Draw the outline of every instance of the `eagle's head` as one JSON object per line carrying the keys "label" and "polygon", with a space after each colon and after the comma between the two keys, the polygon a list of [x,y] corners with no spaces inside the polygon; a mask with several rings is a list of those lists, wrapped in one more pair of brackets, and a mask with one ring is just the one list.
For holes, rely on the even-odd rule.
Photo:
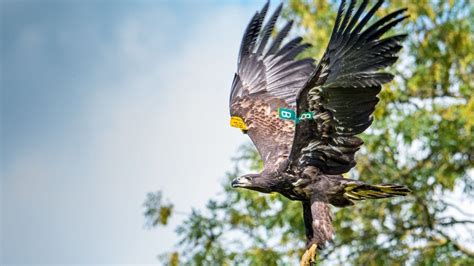
{"label": "eagle's head", "polygon": [[260,174],[249,174],[239,177],[238,177],[232,180],[232,187],[235,188],[244,188],[253,190],[265,193],[269,193],[272,192],[272,184],[273,186],[272,178],[266,175]]}

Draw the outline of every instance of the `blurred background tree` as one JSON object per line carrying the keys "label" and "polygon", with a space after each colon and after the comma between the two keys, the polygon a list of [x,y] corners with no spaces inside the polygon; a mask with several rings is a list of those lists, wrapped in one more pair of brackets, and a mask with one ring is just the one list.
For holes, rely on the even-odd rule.
{"label": "blurred background tree", "polygon": [[[407,184],[414,192],[410,197],[365,202],[343,209],[333,208],[336,235],[333,244],[319,254],[321,265],[474,265],[474,182],[474,97],[472,92],[474,85],[474,40],[473,25],[474,9],[468,0],[446,1],[422,1],[392,0],[389,5],[385,4],[378,16],[402,7],[408,7],[411,17],[395,31],[408,33],[400,59],[393,70],[396,75],[395,80],[383,88],[375,115],[375,122],[363,137],[365,144],[357,156],[357,167],[347,174],[352,178],[359,178],[372,183],[388,182]],[[163,262],[172,265],[295,265],[304,250],[305,238],[300,203],[290,201],[279,195],[266,195],[246,190],[230,189],[230,180],[244,172],[261,170],[262,164],[256,151],[249,143],[241,148],[235,160],[235,169],[228,173],[223,183],[224,196],[209,200],[205,210],[194,210],[176,230],[181,240],[175,253],[162,255]],[[306,0],[290,0],[284,17],[296,20],[300,32],[313,47],[305,54],[319,59],[326,47],[339,1]],[[166,224],[169,215],[173,213],[172,204],[161,204],[161,193],[148,195],[145,214],[151,226]]]}

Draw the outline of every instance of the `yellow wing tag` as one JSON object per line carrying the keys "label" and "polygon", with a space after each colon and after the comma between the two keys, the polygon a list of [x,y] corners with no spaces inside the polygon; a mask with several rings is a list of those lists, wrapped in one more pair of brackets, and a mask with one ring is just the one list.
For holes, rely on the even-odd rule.
{"label": "yellow wing tag", "polygon": [[230,121],[230,125],[233,127],[240,128],[238,129],[244,130],[248,130],[248,129],[245,123],[241,117],[236,116],[232,116]]}

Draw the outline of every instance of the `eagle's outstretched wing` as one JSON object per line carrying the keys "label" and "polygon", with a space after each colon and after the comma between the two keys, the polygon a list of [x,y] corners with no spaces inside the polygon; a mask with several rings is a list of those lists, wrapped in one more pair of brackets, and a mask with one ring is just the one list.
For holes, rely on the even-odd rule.
{"label": "eagle's outstretched wing", "polygon": [[356,135],[361,133],[370,126],[372,119],[372,114],[378,101],[377,95],[381,89],[381,85],[392,80],[393,76],[388,73],[377,71],[393,64],[397,59],[397,53],[401,48],[400,43],[407,35],[397,35],[380,39],[381,36],[407,17],[403,15],[406,9],[398,10],[383,17],[367,27],[368,22],[382,4],[383,0],[379,0],[363,15],[369,0],[364,0],[353,14],[356,1],[351,0],[347,8],[343,0],[338,10],[335,25],[326,52],[302,90],[298,93],[297,106],[297,113],[313,112],[313,119],[301,121],[296,127],[294,139],[290,157],[290,168],[312,165],[317,167],[327,174],[339,174],[349,171],[355,164],[354,157],[355,153],[363,143]]}
{"label": "eagle's outstretched wing", "polygon": [[284,155],[288,156],[294,132],[294,123],[290,121],[285,121],[278,118],[278,108],[287,108],[295,105],[296,95],[303,85],[314,68],[312,59],[295,60],[296,56],[309,46],[308,44],[301,44],[302,38],[298,37],[281,46],[292,25],[290,20],[279,32],[277,36],[269,43],[270,37],[281,11],[282,5],[278,7],[262,29],[262,25],[269,6],[268,1],[261,11],[255,14],[247,27],[243,37],[238,60],[238,68],[233,81],[230,97],[230,115],[242,118],[248,128],[247,132],[260,154],[266,165],[270,163],[275,164],[278,158]]}

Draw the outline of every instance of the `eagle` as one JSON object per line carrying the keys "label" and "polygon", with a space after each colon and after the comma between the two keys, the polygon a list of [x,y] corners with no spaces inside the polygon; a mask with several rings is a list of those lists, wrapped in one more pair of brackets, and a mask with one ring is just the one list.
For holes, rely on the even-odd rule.
{"label": "eagle", "polygon": [[[279,193],[291,200],[301,201],[306,235],[306,255],[313,262],[318,249],[323,249],[332,239],[334,232],[329,204],[338,207],[350,206],[361,200],[386,198],[407,195],[411,190],[404,185],[384,184],[372,185],[359,180],[346,178],[342,175],[356,165],[355,154],[364,142],[357,136],[370,126],[373,120],[372,115],[379,100],[378,96],[384,84],[392,80],[394,76],[381,70],[396,63],[406,34],[394,34],[388,37],[381,37],[407,17],[405,8],[397,10],[377,19],[372,18],[384,1],[380,0],[368,7],[370,1],[364,0],[359,4],[352,0],[348,4],[343,0],[338,9],[333,30],[325,52],[319,62],[298,56],[310,46],[299,36],[285,41],[294,22],[290,20],[273,36],[275,25],[282,10],[282,3],[278,6],[268,20],[263,24],[269,7],[269,1],[251,19],[244,33],[239,52],[237,68],[231,87],[229,106],[232,125],[239,128],[250,137],[263,161],[264,167],[260,173],[246,174],[232,180],[232,188],[243,188],[265,193]],[[282,110],[287,113],[282,117]]]}

